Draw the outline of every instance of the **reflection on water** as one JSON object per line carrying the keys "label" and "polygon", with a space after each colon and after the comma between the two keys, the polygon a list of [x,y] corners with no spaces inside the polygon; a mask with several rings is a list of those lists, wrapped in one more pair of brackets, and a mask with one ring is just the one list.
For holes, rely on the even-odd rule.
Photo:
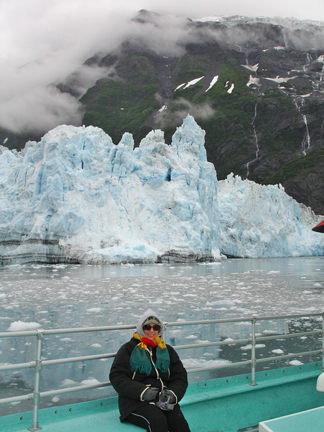
{"label": "reflection on water", "polygon": [[[324,257],[310,258],[263,259],[255,260],[239,259],[207,264],[101,266],[59,265],[29,265],[4,267],[0,269],[0,331],[6,331],[13,322],[36,323],[43,328],[88,327],[107,325],[134,324],[146,308],[150,307],[161,315],[165,321],[217,319],[270,315],[320,312],[324,311]],[[131,337],[132,331],[124,330],[104,333],[52,335],[44,338],[42,354],[43,359],[64,358],[84,355],[116,352],[121,345]],[[103,361],[77,362],[65,365],[44,367],[42,371],[41,391],[79,384],[88,380],[108,381],[108,373],[111,360]],[[189,344],[199,341],[221,341],[230,337],[235,340],[250,338],[251,332],[250,323],[191,326],[181,328],[171,327],[167,330],[167,342],[173,345]],[[221,361],[243,361],[251,356],[247,344],[222,346],[178,351],[188,368],[211,365]],[[0,362],[21,363],[34,361],[35,351],[35,338],[0,340]],[[313,337],[300,338],[283,342],[279,337],[273,341],[259,344],[257,351],[259,358],[304,351],[314,344],[318,346]],[[0,398],[22,393],[31,393],[33,384],[33,370],[24,370],[1,374],[0,387]],[[258,335],[275,334],[285,334],[289,331],[303,331],[308,328],[321,328],[321,322],[313,318],[287,322],[274,320],[259,323],[257,329]],[[42,400],[43,407],[71,400],[106,396],[112,389],[106,389]],[[223,371],[207,372],[209,377],[246,372],[246,370],[228,368]],[[286,365],[290,362],[282,359],[281,363],[271,361],[257,367],[269,367]],[[30,403],[16,406],[10,405],[8,411],[30,409]],[[317,358],[297,358],[301,362],[312,361]],[[192,374],[190,380],[200,379],[197,374]]]}

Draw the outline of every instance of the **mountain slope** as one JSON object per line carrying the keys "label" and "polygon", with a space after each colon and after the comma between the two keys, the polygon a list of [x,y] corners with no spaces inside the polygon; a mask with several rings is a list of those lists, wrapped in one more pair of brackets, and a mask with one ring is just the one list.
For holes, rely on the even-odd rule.
{"label": "mountain slope", "polygon": [[224,179],[231,172],[259,183],[271,183],[279,180],[291,195],[298,201],[310,205],[315,212],[324,214],[324,202],[319,192],[324,186],[323,165],[320,158],[314,158],[309,181],[305,182],[302,172],[294,173],[293,177],[288,177],[290,162],[308,157],[308,153],[323,147],[324,115],[323,81],[324,47],[324,24],[291,20],[254,19],[243,17],[232,17],[195,21],[189,20],[179,21],[179,34],[172,39],[168,18],[142,10],[133,21],[137,31],[114,51],[95,55],[85,63],[89,66],[99,68],[105,71],[105,77],[99,80],[82,95],[75,92],[78,72],[59,85],[60,89],[80,98],[83,112],[83,123],[100,127],[111,136],[115,143],[119,142],[124,131],[130,131],[134,136],[136,146],[151,129],[159,128],[165,131],[166,142],[170,142],[171,136],[189,112],[206,132],[206,148],[209,161],[215,165],[219,179]]}

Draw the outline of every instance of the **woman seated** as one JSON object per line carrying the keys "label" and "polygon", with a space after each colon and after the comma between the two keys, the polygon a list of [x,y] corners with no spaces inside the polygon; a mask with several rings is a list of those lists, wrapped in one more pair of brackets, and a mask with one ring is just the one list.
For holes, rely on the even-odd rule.
{"label": "woman seated", "polygon": [[134,334],[130,341],[123,345],[119,350],[115,358],[110,371],[110,380],[118,395],[121,422],[126,421],[145,429],[149,432],[190,432],[189,426],[182,413],[178,403],[184,395],[188,385],[187,373],[177,353],[170,345],[166,345],[162,338],[163,323],[154,311],[148,309],[139,320]]}

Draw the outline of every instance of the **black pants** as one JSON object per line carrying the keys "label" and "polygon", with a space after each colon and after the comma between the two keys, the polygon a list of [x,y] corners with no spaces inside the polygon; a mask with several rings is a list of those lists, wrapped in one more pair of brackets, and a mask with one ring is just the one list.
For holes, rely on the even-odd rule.
{"label": "black pants", "polygon": [[147,430],[147,432],[190,432],[189,426],[182,413],[179,405],[176,405],[172,411],[164,411],[160,409],[156,406],[151,404],[146,404],[141,407],[137,409],[131,414],[127,418],[126,420],[131,423]]}

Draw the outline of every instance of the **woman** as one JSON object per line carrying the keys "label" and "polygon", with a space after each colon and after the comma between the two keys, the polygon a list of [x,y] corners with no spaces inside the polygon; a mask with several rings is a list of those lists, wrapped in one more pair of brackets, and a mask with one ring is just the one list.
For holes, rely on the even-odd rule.
{"label": "woman", "polygon": [[149,432],[190,432],[189,426],[182,413],[178,404],[184,395],[188,384],[186,371],[175,350],[170,346],[165,344],[162,338],[163,323],[156,313],[149,308],[139,320],[134,334],[131,340],[122,346],[118,352],[111,367],[110,376],[111,383],[119,395],[120,420],[129,422],[145,429]]}

